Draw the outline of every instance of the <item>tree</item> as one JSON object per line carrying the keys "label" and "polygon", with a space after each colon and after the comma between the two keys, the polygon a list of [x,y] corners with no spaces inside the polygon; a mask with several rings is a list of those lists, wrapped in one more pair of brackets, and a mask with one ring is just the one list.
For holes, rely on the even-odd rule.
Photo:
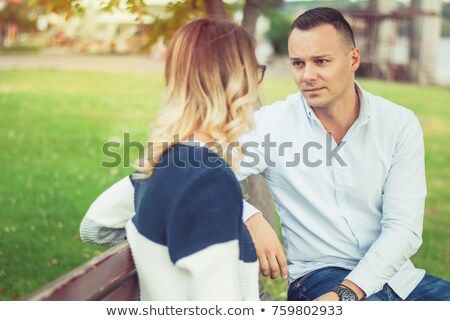
{"label": "tree", "polygon": [[[182,1],[170,2],[166,7],[169,14],[165,18],[157,17],[158,21],[164,20],[166,24],[176,26],[179,20],[187,20],[182,17],[189,17],[193,19],[200,17],[209,17],[213,19],[230,19],[233,7],[222,0],[186,0]],[[68,19],[74,14],[83,12],[82,0],[23,0],[29,3],[29,7],[40,8],[47,12],[53,12],[66,15]],[[242,25],[253,34],[255,30],[256,22],[262,10],[266,10],[270,8],[278,8],[283,4],[283,0],[245,0],[243,8],[243,16]],[[102,0],[102,9],[108,11],[112,11],[116,9],[124,9],[139,16],[148,15],[152,15],[148,10],[151,2],[143,0]]]}
{"label": "tree", "polygon": [[22,30],[27,31],[31,31],[36,30],[36,18],[30,10],[29,11],[27,5],[25,2],[15,1],[9,1],[5,6],[0,12],[0,24],[7,23],[14,23],[20,26]]}
{"label": "tree", "polygon": [[207,14],[210,18],[215,19],[229,19],[229,15],[222,0],[204,0],[205,5]]}
{"label": "tree", "polygon": [[288,51],[288,35],[292,22],[290,18],[285,14],[284,14],[279,11],[271,11],[264,14],[270,21],[271,28],[266,32],[266,36],[270,41],[274,49],[275,54],[287,55]]}

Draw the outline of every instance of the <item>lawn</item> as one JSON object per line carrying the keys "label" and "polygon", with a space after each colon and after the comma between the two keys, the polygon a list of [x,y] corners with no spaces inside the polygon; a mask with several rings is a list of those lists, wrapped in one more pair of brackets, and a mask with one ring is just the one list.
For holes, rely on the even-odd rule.
{"label": "lawn", "polygon": [[[109,160],[102,152],[102,145],[109,141],[123,142],[124,133],[129,133],[131,140],[144,142],[156,114],[163,89],[163,80],[161,74],[124,74],[51,71],[0,71],[0,163],[2,167],[0,176],[0,300],[13,300],[22,298],[36,289],[100,253],[104,248],[83,244],[78,237],[79,223],[89,205],[101,191],[120,178],[130,173],[133,169],[124,167],[109,168],[101,166],[102,161]],[[428,192],[425,221],[423,246],[412,259],[417,265],[438,276],[450,279],[449,263],[450,259],[450,150],[447,145],[450,134],[450,89],[368,81],[362,81],[366,89],[412,109],[419,117],[425,133]],[[289,77],[270,77],[270,71],[262,86],[262,101],[267,104],[297,90]],[[278,280],[265,280],[266,287],[278,300],[286,297],[286,282]],[[129,156],[126,149],[127,160],[132,162],[138,154],[134,148]],[[119,152],[124,155],[122,147]]]}

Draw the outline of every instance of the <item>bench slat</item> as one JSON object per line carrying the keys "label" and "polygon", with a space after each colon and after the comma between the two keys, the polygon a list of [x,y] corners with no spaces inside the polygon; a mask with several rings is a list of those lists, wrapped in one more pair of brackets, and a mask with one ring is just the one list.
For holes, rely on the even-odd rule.
{"label": "bench slat", "polygon": [[123,242],[73,270],[38,290],[25,299],[33,301],[50,300],[58,301],[59,300],[83,301],[92,300],[139,300],[139,288],[136,270],[134,264],[128,242]]}
{"label": "bench slat", "polygon": [[133,277],[126,282],[121,287],[114,290],[109,294],[100,300],[105,301],[139,301],[139,286],[138,279],[137,277]]}

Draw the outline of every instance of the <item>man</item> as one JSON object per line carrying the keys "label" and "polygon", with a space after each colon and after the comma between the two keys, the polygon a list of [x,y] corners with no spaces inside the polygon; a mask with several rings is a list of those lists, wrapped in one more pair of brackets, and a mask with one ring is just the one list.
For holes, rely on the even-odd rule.
{"label": "man", "polygon": [[[288,43],[292,74],[300,92],[270,106],[263,107],[255,113],[256,130],[242,138],[241,143],[248,150],[238,176],[241,180],[252,174],[262,173],[272,192],[280,218],[288,262],[275,232],[256,209],[247,204],[244,208],[244,219],[255,245],[262,273],[266,276],[286,278],[289,270],[289,283],[288,300],[450,300],[450,283],[427,274],[422,270],[415,268],[409,259],[420,247],[426,191],[423,138],[419,122],[411,111],[364,91],[355,81],[355,72],[360,64],[360,51],[355,45],[351,28],[339,11],[329,8],[316,8],[303,13],[293,22]],[[83,240],[99,243],[100,238],[111,244],[111,240],[121,238],[121,227],[131,214],[117,215],[117,207],[105,199],[132,198],[131,183],[122,181],[109,190],[109,197],[102,196],[95,202],[86,216],[82,233]],[[115,214],[100,222],[91,213],[108,213],[108,205]]]}
{"label": "man", "polygon": [[[256,113],[257,130],[244,137],[241,143],[251,145],[247,150],[252,159],[246,164],[253,165],[255,159],[259,160],[257,166],[241,166],[241,179],[251,174],[262,173],[271,189],[281,221],[289,268],[289,283],[288,300],[450,300],[450,283],[427,274],[422,270],[415,268],[409,259],[420,248],[426,191],[423,138],[420,124],[411,111],[365,92],[355,81],[355,72],[360,64],[360,51],[355,45],[352,29],[339,11],[329,8],[315,8],[297,17],[291,28],[288,44],[292,75],[300,91],[285,100],[263,108]],[[248,211],[243,215],[256,247],[262,273],[267,276],[285,275],[284,256],[275,234],[271,232],[262,215]]]}

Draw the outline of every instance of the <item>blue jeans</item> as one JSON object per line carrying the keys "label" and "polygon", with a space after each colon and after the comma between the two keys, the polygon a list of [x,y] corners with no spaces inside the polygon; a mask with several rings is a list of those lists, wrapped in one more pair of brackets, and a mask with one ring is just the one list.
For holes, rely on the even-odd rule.
{"label": "blue jeans", "polygon": [[[350,270],[336,267],[326,267],[307,274],[291,283],[289,287],[287,300],[292,301],[311,301],[328,292],[335,288],[336,285],[343,281],[346,276],[350,273]],[[405,300],[410,301],[450,301],[450,282],[427,274]],[[402,299],[390,288],[388,284],[385,284],[382,290],[366,298],[367,301],[401,301]]]}

